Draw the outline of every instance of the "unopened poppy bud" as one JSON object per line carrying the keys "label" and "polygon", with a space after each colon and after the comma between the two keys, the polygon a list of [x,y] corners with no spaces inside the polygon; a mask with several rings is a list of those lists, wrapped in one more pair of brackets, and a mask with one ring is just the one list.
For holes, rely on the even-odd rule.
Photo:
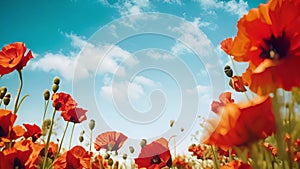
{"label": "unopened poppy bud", "polygon": [[53,83],[52,88],[53,93],[56,93],[58,91],[59,87],[59,85],[55,84],[54,85]]}
{"label": "unopened poppy bud", "polygon": [[131,146],[129,148],[130,153],[134,153],[134,148],[135,147]]}
{"label": "unopened poppy bud", "polygon": [[106,154],[104,154],[103,158],[107,160],[108,158],[109,160],[110,156],[107,152]]}
{"label": "unopened poppy bud", "polygon": [[49,90],[45,89],[47,90],[45,90],[43,96],[44,94],[44,100],[47,100],[45,101],[49,100],[50,96],[50,94]]}
{"label": "unopened poppy bud", "polygon": [[54,84],[59,85],[60,81],[59,77],[55,76],[57,77],[54,77],[53,82]]}
{"label": "unopened poppy bud", "polygon": [[232,77],[233,75],[233,70],[229,67],[231,66],[227,65],[224,67],[224,72],[228,77]]}
{"label": "unopened poppy bud", "polygon": [[0,99],[3,99],[7,91],[7,88],[4,86],[0,88]]}
{"label": "unopened poppy bud", "polygon": [[175,121],[174,120],[170,120],[170,127],[172,127],[174,125]]}
{"label": "unopened poppy bud", "polygon": [[84,140],[84,137],[83,136],[79,136],[79,141],[81,144]]}
{"label": "unopened poppy bud", "polygon": [[80,135],[84,135],[85,133],[85,131],[83,129],[80,134]]}
{"label": "unopened poppy bud", "polygon": [[147,144],[147,140],[146,139],[142,139],[140,143],[140,145],[142,148]]}
{"label": "unopened poppy bud", "polygon": [[5,97],[10,98],[11,98],[11,95],[8,91],[5,96]]}
{"label": "unopened poppy bud", "polygon": [[113,159],[111,158],[109,158],[107,162],[109,166],[112,166],[113,164]]}
{"label": "unopened poppy bud", "polygon": [[5,96],[3,99],[4,105],[8,106],[7,105],[9,104],[10,100],[10,98]]}
{"label": "unopened poppy bud", "polygon": [[126,160],[127,158],[127,154],[125,154],[127,153],[123,154],[123,159]]}
{"label": "unopened poppy bud", "polygon": [[184,128],[181,128],[181,132],[185,131],[184,130]]}
{"label": "unopened poppy bud", "polygon": [[91,119],[93,120],[90,120],[89,125],[90,130],[93,130],[95,127],[95,120]]}

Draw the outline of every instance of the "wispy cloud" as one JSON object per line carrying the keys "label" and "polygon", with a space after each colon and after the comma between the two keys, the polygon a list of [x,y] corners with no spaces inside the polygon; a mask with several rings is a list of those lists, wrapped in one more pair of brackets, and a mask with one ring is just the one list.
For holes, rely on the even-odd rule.
{"label": "wispy cloud", "polygon": [[[118,76],[124,76],[125,72],[125,66],[137,64],[137,60],[127,51],[123,49],[118,46],[110,44],[96,46],[87,42],[84,38],[73,34],[66,34],[66,37],[71,39],[71,45],[79,49],[84,49],[78,55],[72,52],[66,54],[60,53],[47,53],[41,57],[36,61],[31,64],[31,69],[37,70],[41,70],[47,72],[57,72],[61,74],[65,79],[72,80],[75,69],[77,69],[76,72],[77,72],[76,77],[80,79],[88,76],[96,71],[98,66],[101,65],[101,69],[96,72],[101,74],[108,73],[115,74]],[[124,65],[120,65],[119,62],[124,62]],[[81,57],[80,62],[78,62],[78,57]],[[115,73],[118,72],[118,74]]]}
{"label": "wispy cloud", "polygon": [[211,0],[194,0],[195,2],[199,2],[202,8],[207,9],[222,9],[232,14],[238,15],[240,17],[247,13],[248,5],[248,3],[243,0],[231,0],[227,1]]}

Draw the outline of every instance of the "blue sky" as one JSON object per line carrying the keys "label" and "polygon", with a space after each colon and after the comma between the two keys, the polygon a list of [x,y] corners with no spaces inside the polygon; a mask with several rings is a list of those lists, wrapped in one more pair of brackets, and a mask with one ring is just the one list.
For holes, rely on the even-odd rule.
{"label": "blue sky", "polygon": [[[81,106],[89,110],[87,115],[89,119],[96,119],[97,132],[108,130],[120,130],[133,140],[143,138],[154,139],[162,136],[169,137],[173,135],[178,135],[178,140],[188,139],[192,132],[199,129],[199,121],[195,120],[198,115],[208,117],[211,100],[227,87],[227,80],[222,73],[224,65],[229,63],[225,54],[220,51],[219,44],[225,38],[234,36],[236,32],[236,21],[250,9],[266,1],[248,0],[195,0],[191,1],[171,0],[140,1],[128,0],[124,1],[88,0],[78,0],[50,1],[31,0],[29,1],[1,1],[0,17],[1,21],[0,42],[1,46],[18,41],[22,41],[34,52],[35,58],[30,61],[23,71],[25,84],[22,94],[30,94],[21,107],[17,123],[29,122],[41,124],[43,108],[43,90],[51,88],[53,76],[58,76],[62,79],[60,91],[71,93]],[[17,72],[1,77],[0,86],[5,85],[14,96],[18,87]],[[78,129],[77,136],[82,129],[86,129],[87,123],[83,123]],[[175,120],[175,126],[170,129],[169,120]],[[180,128],[184,128],[185,132],[180,132]]]}

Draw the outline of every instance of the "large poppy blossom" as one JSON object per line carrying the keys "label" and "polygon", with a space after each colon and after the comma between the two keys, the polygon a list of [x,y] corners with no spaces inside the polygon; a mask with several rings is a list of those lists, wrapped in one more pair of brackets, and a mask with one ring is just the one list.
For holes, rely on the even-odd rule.
{"label": "large poppy blossom", "polygon": [[52,96],[52,103],[53,107],[59,110],[60,111],[68,111],[70,109],[76,108],[77,104],[74,99],[70,95],[66,93],[61,92],[59,93],[54,93]]}
{"label": "large poppy blossom", "polygon": [[161,138],[143,147],[138,157],[138,158],[135,159],[135,162],[138,166],[138,168],[144,168],[142,167],[149,169],[159,169],[166,166],[171,167],[172,163],[172,161],[170,151],[168,146],[168,142],[165,138]]}
{"label": "large poppy blossom", "polygon": [[61,115],[64,119],[66,121],[72,122],[75,123],[80,123],[85,120],[87,119],[86,114],[87,110],[85,110],[81,108],[75,107],[77,108],[68,109],[70,110],[64,111],[62,112]]}
{"label": "large poppy blossom", "polygon": [[13,125],[17,117],[15,114],[14,114],[9,110],[0,109],[0,137],[7,137],[10,132],[11,132],[12,128]]}
{"label": "large poppy blossom", "polygon": [[214,105],[213,110],[216,114],[220,115],[220,121],[216,120],[211,121],[212,126],[216,125],[216,127],[209,135],[204,141],[204,143],[217,146],[225,150],[230,147],[235,146],[246,145],[256,140],[264,138],[269,135],[275,132],[275,120],[274,115],[272,111],[271,98],[269,97],[260,97],[250,101],[238,103],[228,102],[224,104],[219,103],[219,106]]}
{"label": "large poppy blossom", "polygon": [[54,169],[69,168],[74,168],[79,169],[90,168],[90,160],[91,156],[89,152],[86,151],[83,147],[79,146],[75,146],[70,150],[66,152],[62,155],[57,158],[53,163],[53,165]]}
{"label": "large poppy blossom", "polygon": [[101,149],[105,149],[111,151],[115,151],[119,150],[127,139],[127,136],[119,132],[111,131],[103,133],[99,135],[98,135],[94,143],[94,148],[98,151]]}
{"label": "large poppy blossom", "polygon": [[0,151],[0,168],[7,169],[14,168],[12,169],[19,168],[27,168],[29,169],[34,167],[30,167],[29,164],[32,159],[31,160],[30,156],[33,151],[33,150],[31,147],[29,142],[25,141],[22,141],[20,142],[15,143],[13,147],[8,149],[4,149],[1,153]]}
{"label": "large poppy blossom", "polygon": [[282,88],[286,90],[291,90],[292,87],[300,87],[300,79],[298,73],[300,69],[299,65],[300,61],[300,29],[298,29],[300,22],[300,5],[299,1],[285,0],[271,0],[266,4],[262,4],[256,9],[250,10],[249,13],[240,19],[237,26],[238,30],[236,37],[233,39],[230,38],[225,40],[221,43],[221,48],[228,54],[232,56],[237,61],[245,61],[249,62],[249,66],[243,77],[251,90],[260,95],[265,95],[276,90],[278,88]]}
{"label": "large poppy blossom", "polygon": [[23,124],[23,125],[26,129],[26,134],[25,132],[24,136],[26,139],[28,138],[31,138],[34,143],[42,134],[42,131],[40,127],[35,124]]}
{"label": "large poppy blossom", "polygon": [[0,51],[0,75],[8,74],[16,69],[17,70],[21,70],[33,56],[31,51],[30,50],[26,53],[26,49],[27,51],[25,44],[21,42],[17,42],[8,45],[2,48],[2,51]]}

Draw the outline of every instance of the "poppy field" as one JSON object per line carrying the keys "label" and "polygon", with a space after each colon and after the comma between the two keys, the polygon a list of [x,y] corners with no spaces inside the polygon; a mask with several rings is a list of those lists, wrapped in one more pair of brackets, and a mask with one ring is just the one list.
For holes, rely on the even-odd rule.
{"label": "poppy field", "polygon": [[[236,100],[231,92],[225,91],[219,94],[219,100],[211,100],[210,109],[213,115],[207,118],[203,124],[205,132],[203,138],[198,138],[199,142],[184,148],[189,152],[185,154],[177,154],[175,149],[169,145],[171,139],[162,137],[151,142],[142,138],[139,143],[140,149],[136,158],[131,158],[130,154],[118,153],[129,138],[124,133],[117,131],[109,131],[101,133],[95,133],[95,120],[87,118],[86,114],[90,113],[87,107],[82,107],[71,95],[60,88],[61,81],[60,77],[53,77],[52,89],[47,89],[42,93],[44,104],[43,114],[41,114],[42,124],[30,124],[24,121],[22,125],[16,124],[16,119],[26,115],[19,109],[30,97],[22,93],[24,78],[24,70],[35,57],[29,44],[21,42],[14,42],[4,46],[0,52],[0,83],[3,76],[18,75],[19,81],[13,82],[20,85],[15,95],[10,86],[0,86],[0,169],[104,169],[159,169],[163,168],[182,169],[292,169],[300,168],[300,43],[300,0],[270,0],[265,4],[261,4],[256,8],[251,9],[236,23],[237,31],[235,35],[220,42],[220,48],[228,57],[233,66],[224,65],[224,75],[234,92],[243,93],[246,101]],[[84,121],[88,121],[88,146],[81,144],[73,145],[71,140],[75,139],[82,143],[84,139],[82,132],[79,138],[73,137],[75,125],[79,125]],[[62,119],[65,126],[60,140],[54,140],[56,118]],[[243,72],[237,72],[235,65],[246,64],[248,68]],[[138,151],[132,146],[124,147],[131,153]],[[66,137],[66,132],[71,127],[71,138]],[[65,147],[66,142],[70,142],[69,147]],[[170,127],[177,122],[171,121]],[[97,137],[92,140],[92,134]]]}

